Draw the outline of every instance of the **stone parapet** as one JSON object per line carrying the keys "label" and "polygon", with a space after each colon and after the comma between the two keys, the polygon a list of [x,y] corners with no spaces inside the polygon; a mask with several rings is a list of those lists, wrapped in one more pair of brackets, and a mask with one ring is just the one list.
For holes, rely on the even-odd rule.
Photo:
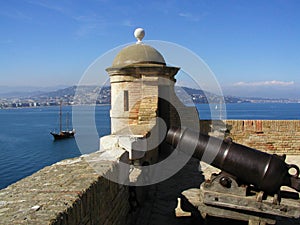
{"label": "stone parapet", "polygon": [[[232,137],[233,141],[250,147],[271,153],[300,155],[300,120],[224,120],[222,121],[216,121],[221,127],[226,128],[226,136]],[[202,133],[210,133],[212,126],[212,121],[208,120],[200,120],[200,128]]]}
{"label": "stone parapet", "polygon": [[[0,224],[99,224],[129,224],[130,220],[130,215],[129,192],[127,186],[120,185],[104,178],[104,176],[117,176],[116,171],[117,160],[114,156],[110,156],[106,153],[97,152],[86,156],[62,161],[47,167],[28,177],[0,191]],[[91,159],[94,163],[97,158],[97,173],[90,165],[87,161],[87,158]]]}

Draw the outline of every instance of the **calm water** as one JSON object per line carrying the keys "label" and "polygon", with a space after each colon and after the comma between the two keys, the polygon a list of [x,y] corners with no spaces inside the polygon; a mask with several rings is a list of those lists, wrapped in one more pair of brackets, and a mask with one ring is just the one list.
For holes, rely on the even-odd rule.
{"label": "calm water", "polygon": [[[58,107],[47,107],[43,108],[30,108],[16,109],[0,110],[0,189],[22,178],[27,176],[48,165],[50,165],[63,159],[75,157],[81,155],[76,143],[76,139],[67,139],[58,141],[54,141],[49,132],[54,129],[58,130],[59,126]],[[96,124],[102,125],[97,128],[100,135],[104,135],[110,132],[109,112],[110,106],[102,106],[97,108],[96,119]],[[99,145],[98,140],[96,139],[87,145],[84,153],[96,151]],[[70,106],[63,108],[63,115],[67,112],[73,112]],[[85,113],[83,109],[82,112],[83,117]],[[78,135],[83,135],[79,133]]]}
{"label": "calm water", "polygon": [[[55,128],[58,129],[58,107],[46,107],[44,108],[32,108],[16,109],[0,110],[0,189],[25,177],[48,165],[52,164],[63,159],[75,157],[82,154],[77,145],[75,139],[68,139],[55,142],[49,132]],[[228,119],[300,119],[300,104],[228,104],[226,107]],[[110,123],[109,112],[110,106],[97,106],[96,109],[95,121],[97,125],[98,136],[107,135],[110,131]],[[97,137],[90,141],[89,139],[89,127],[85,127],[82,123],[82,130],[87,131],[83,133],[76,133],[77,138],[82,137],[88,140],[85,148],[84,153],[92,152],[98,150],[99,142]],[[208,105],[197,105],[201,119],[211,119],[211,114]],[[87,107],[79,110],[82,115],[82,119],[92,109]],[[72,112],[71,107],[65,107],[62,113]]]}

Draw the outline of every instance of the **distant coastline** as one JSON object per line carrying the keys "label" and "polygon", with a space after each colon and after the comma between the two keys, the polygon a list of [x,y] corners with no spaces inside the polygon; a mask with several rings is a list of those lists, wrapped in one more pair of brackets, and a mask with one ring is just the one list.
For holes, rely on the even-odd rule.
{"label": "distant coastline", "polygon": [[[28,92],[27,96],[24,92],[19,96],[12,95],[11,97],[8,92],[4,95],[0,96],[0,109],[23,108],[32,108],[54,106],[59,106],[61,99],[65,105],[109,105],[111,97],[110,94],[110,86],[101,87],[95,86],[73,86],[69,87],[50,92],[31,94],[33,93]],[[180,99],[184,102],[186,101],[189,102],[193,101],[193,103],[198,104],[219,103],[219,98],[209,92],[205,92],[201,90],[184,87],[179,87],[175,90]],[[242,97],[230,96],[224,96],[224,100],[226,104],[229,103],[300,103],[300,99],[289,99],[281,98],[283,99],[273,98]],[[184,89],[185,95],[188,94],[188,99],[181,93],[180,89]],[[80,95],[76,95],[76,90],[80,89]]]}

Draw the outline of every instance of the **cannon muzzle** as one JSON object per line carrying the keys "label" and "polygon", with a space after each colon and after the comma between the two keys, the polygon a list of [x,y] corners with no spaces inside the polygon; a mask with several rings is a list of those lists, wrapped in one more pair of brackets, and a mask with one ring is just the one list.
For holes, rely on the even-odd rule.
{"label": "cannon muzzle", "polygon": [[[168,132],[166,138],[166,142],[170,144],[175,148],[179,148],[179,150],[187,153],[194,150],[193,157],[202,160],[203,155],[207,153],[214,156],[209,163],[213,166],[218,168],[236,177],[242,182],[246,184],[251,184],[258,189],[274,195],[279,191],[281,186],[288,186],[300,192],[300,185],[299,170],[298,166],[285,163],[285,156],[272,155],[249,147],[232,142],[227,142],[217,138],[204,135],[189,129],[171,128]],[[294,174],[290,174],[291,168],[292,168],[296,171]],[[215,152],[215,154],[210,154],[210,152]]]}

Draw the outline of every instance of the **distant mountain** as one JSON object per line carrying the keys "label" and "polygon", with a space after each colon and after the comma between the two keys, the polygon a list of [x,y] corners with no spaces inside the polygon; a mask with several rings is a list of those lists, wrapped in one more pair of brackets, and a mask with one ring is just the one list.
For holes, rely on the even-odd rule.
{"label": "distant mountain", "polygon": [[[72,86],[48,92],[44,91],[36,91],[20,92],[0,93],[0,108],[19,107],[49,106],[59,105],[61,100],[66,104],[73,105],[96,104],[111,104],[111,90],[110,86],[101,87],[97,86]],[[181,87],[175,86],[175,90],[176,94],[183,103],[187,105],[194,104],[203,104],[212,103],[217,104],[222,103],[222,99],[218,96],[212,93],[202,90],[185,87]],[[283,103],[300,102],[300,99],[281,99],[259,98],[256,97],[252,98],[246,98],[231,96],[224,96],[225,103]]]}
{"label": "distant mountain", "polygon": [[72,87],[67,87],[62,89],[54,90],[54,91],[38,93],[34,95],[30,95],[33,97],[47,97],[51,98],[51,97],[53,98],[58,96],[62,96],[61,97],[68,95],[66,96],[73,96],[75,95],[76,87],[77,86],[70,86]]}
{"label": "distant mountain", "polygon": [[[103,87],[95,86],[73,86],[49,92],[32,92],[30,96],[29,94],[26,95],[34,99],[61,99],[72,104],[91,104],[95,103],[102,104],[110,104],[110,86]],[[181,87],[175,86],[175,91],[177,95],[184,103],[188,104],[192,102],[195,103],[220,103],[220,98],[212,93],[198,89],[191,88],[187,87]],[[225,96],[224,99],[226,103],[240,103],[249,102],[249,99],[231,96]],[[73,98],[77,91],[76,99]]]}
{"label": "distant mountain", "polygon": [[[186,87],[180,87],[176,89],[175,90],[180,99],[184,102],[183,98],[181,97],[183,96],[178,89],[182,88],[186,93],[187,94],[189,99],[192,98],[192,101],[195,103],[199,103],[199,104],[203,103],[207,104],[208,103],[220,103],[220,96],[218,96],[207,91],[204,92],[203,90],[190,88]],[[225,103],[242,103],[249,102],[248,100],[237,97],[231,96],[224,96],[224,99]]]}
{"label": "distant mountain", "polygon": [[46,93],[39,94],[31,97],[34,99],[46,99],[49,101],[58,101],[63,100],[65,103],[70,104],[109,104],[110,102],[110,87],[106,86],[105,87],[93,86],[73,86]]}
{"label": "distant mountain", "polygon": [[19,92],[15,91],[17,92],[10,92],[4,93],[0,93],[0,97],[3,98],[26,98],[32,96],[38,95],[44,93],[48,93],[46,92],[39,91],[27,92]]}
{"label": "distant mountain", "polygon": [[[105,87],[91,86],[74,86],[47,93],[43,93],[32,97],[39,98],[58,99],[62,99],[66,102],[72,102],[72,104],[91,104],[95,103],[102,104],[110,104],[110,86]],[[205,92],[202,90],[185,87],[181,87],[175,86],[175,91],[177,95],[183,103],[187,104],[194,103],[220,103],[220,98],[217,96],[208,92]],[[242,99],[237,97],[225,97],[225,101],[231,103],[242,102],[246,101]],[[74,96],[76,92],[77,92],[77,96]]]}
{"label": "distant mountain", "polygon": [[31,96],[35,96],[44,93],[46,93],[60,89],[62,89],[67,87],[69,86],[63,85],[51,86],[47,87],[27,86],[6,86],[0,85],[0,97],[3,98],[22,98]]}

